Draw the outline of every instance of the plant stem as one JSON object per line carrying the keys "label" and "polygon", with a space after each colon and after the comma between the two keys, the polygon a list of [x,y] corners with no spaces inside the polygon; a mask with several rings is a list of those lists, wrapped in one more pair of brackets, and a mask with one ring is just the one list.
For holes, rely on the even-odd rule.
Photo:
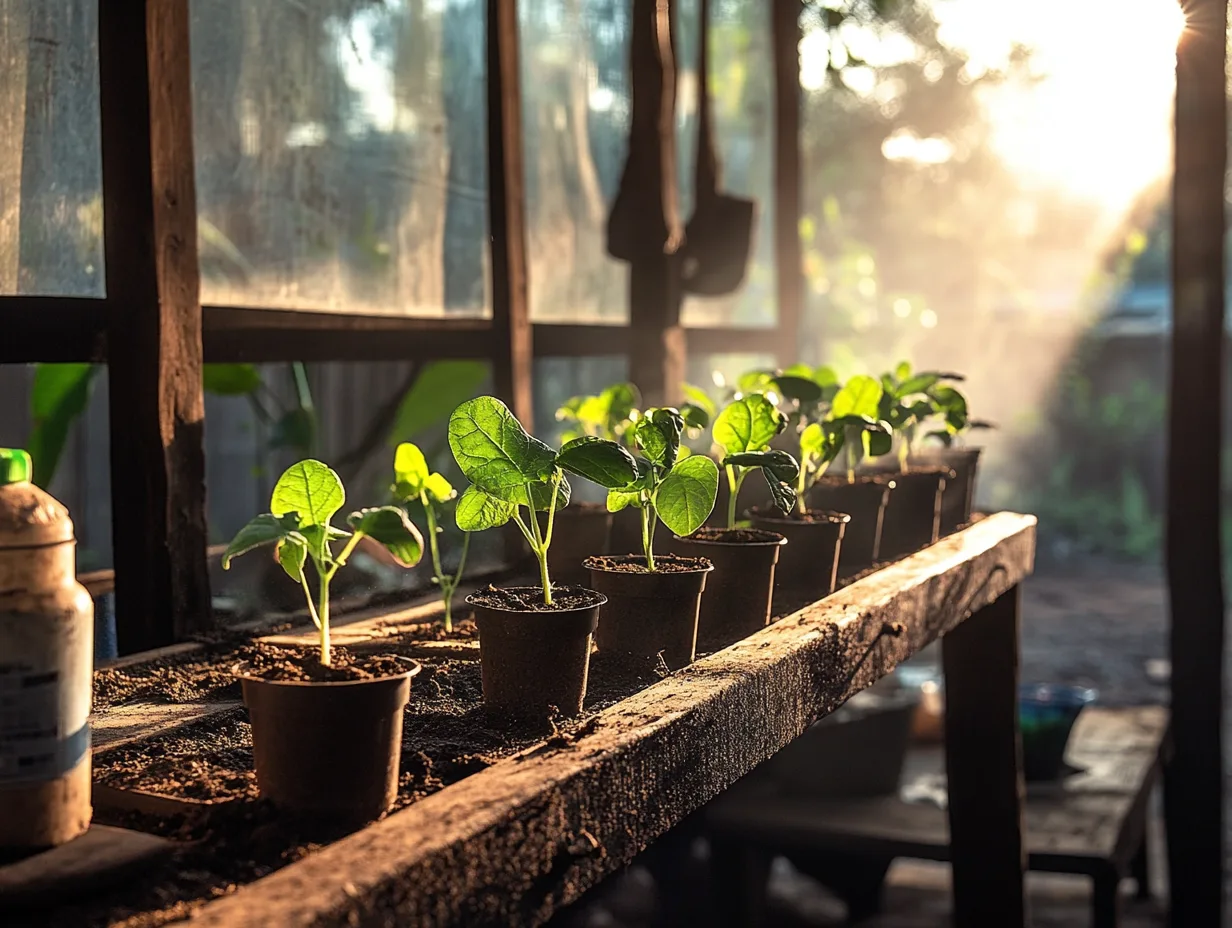
{"label": "plant stem", "polygon": [[463,532],[463,542],[462,549],[457,570],[453,577],[442,581],[443,585],[447,583],[448,587],[444,590],[445,620],[447,632],[452,630],[452,600],[460,584],[464,570],[469,548],[470,532]]}
{"label": "plant stem", "polygon": [[427,497],[426,492],[420,491],[420,500],[424,508],[429,537],[429,546],[431,554],[435,580],[442,593],[445,610],[445,629],[447,633],[452,632],[451,601],[452,590],[447,587],[442,566],[437,535],[438,530],[433,506]]}
{"label": "plant stem", "polygon": [[749,472],[748,468],[741,468],[737,475],[734,469],[730,464],[727,468],[731,487],[727,516],[727,528],[730,530],[735,528],[739,492],[746,477]]}
{"label": "plant stem", "polygon": [[655,516],[651,505],[647,504],[641,508],[642,536],[643,548],[646,558],[648,571],[656,571],[653,553],[653,534],[651,521]]}
{"label": "plant stem", "polygon": [[320,622],[320,660],[323,666],[330,666],[332,662],[329,617],[329,577],[322,575],[320,585],[317,610]]}
{"label": "plant stem", "polygon": [[799,514],[803,516],[807,514],[807,504],[805,499],[808,488],[808,483],[807,481],[811,459],[811,455],[801,452],[800,465],[797,489],[796,508]]}

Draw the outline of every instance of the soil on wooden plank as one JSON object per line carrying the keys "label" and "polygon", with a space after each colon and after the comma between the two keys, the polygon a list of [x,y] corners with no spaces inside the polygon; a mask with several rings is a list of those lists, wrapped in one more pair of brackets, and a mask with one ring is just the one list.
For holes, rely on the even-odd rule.
{"label": "soil on wooden plank", "polygon": [[[153,928],[187,917],[193,909],[239,885],[259,878],[341,835],[305,834],[258,797],[252,766],[251,737],[246,711],[239,707],[150,739],[99,754],[95,761],[95,780],[113,787],[212,803],[181,815],[158,816],[97,810],[96,820],[192,842],[164,864],[94,900],[34,913],[14,924],[55,928],[107,926]],[[544,735],[489,716],[483,709],[479,661],[420,658],[424,670],[414,678],[405,717],[399,794],[395,811],[544,740]],[[595,714],[658,680],[657,675],[637,676],[596,654],[592,658],[585,716],[558,724],[547,743],[561,745],[586,733]],[[383,641],[380,647],[389,654],[413,649],[415,643]]]}

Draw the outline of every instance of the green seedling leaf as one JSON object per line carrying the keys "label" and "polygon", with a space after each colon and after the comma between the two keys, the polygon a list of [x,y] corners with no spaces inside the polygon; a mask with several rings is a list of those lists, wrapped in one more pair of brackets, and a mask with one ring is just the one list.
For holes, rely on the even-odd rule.
{"label": "green seedling leaf", "polygon": [[795,482],[800,476],[800,467],[794,457],[785,451],[776,450],[757,452],[749,452],[729,456],[723,462],[723,466],[731,466],[761,469],[769,487],[776,506],[784,512],[789,512],[795,504],[796,498]]}
{"label": "green seedling leaf", "polygon": [[682,391],[689,404],[705,412],[708,419],[713,419],[717,411],[716,404],[705,391],[698,387],[685,383],[682,387]]}
{"label": "green seedling leaf", "polygon": [[487,492],[515,502],[525,497],[524,485],[549,480],[555,467],[555,454],[549,446],[529,435],[505,405],[495,397],[485,396],[463,402],[449,418],[448,440],[457,463],[470,482]]}
{"label": "green seedling leaf", "polygon": [[822,399],[823,393],[822,386],[810,377],[804,377],[784,374],[777,377],[773,382],[774,386],[778,393],[787,399],[803,403],[813,403]]}
{"label": "green seedling leaf", "polygon": [[[524,487],[521,492],[513,494],[514,498],[509,500],[519,505],[527,506],[537,511],[547,511],[550,507],[552,499],[552,482],[530,484],[530,498],[528,502]],[[556,488],[556,500],[555,509],[560,510],[566,508],[571,500],[571,486],[568,480],[562,476]]]}
{"label": "green seedling leaf", "polygon": [[866,428],[863,434],[866,455],[870,457],[878,457],[890,453],[893,444],[892,431],[889,427],[882,423],[875,427]]}
{"label": "green seedling leaf", "polygon": [[294,538],[300,543],[307,544],[304,536],[298,531],[300,527],[300,517],[296,512],[277,515],[270,513],[259,515],[248,522],[237,534],[227,547],[222,558],[223,569],[228,569],[233,558],[263,545],[277,543],[289,538]]}
{"label": "green seedling leaf", "polygon": [[310,409],[298,407],[287,412],[274,423],[269,440],[270,447],[275,449],[288,448],[303,453],[308,453],[314,442],[316,431],[316,420],[314,412]]}
{"label": "green seedling leaf", "polygon": [[932,373],[924,373],[908,379],[901,380],[895,389],[895,395],[901,399],[917,394],[927,393],[940,382],[940,375]]}
{"label": "green seedling leaf", "polygon": [[491,495],[475,486],[467,487],[459,499],[455,512],[455,521],[459,529],[465,532],[476,532],[501,526],[510,521],[516,510],[516,505]]}
{"label": "green seedling leaf", "polygon": [[829,387],[839,388],[840,384],[837,374],[834,369],[828,366],[820,366],[812,371],[812,378],[820,385],[824,388]]}
{"label": "green seedling leaf", "polygon": [[786,419],[782,417],[768,398],[761,394],[750,394],[734,401],[724,408],[715,421],[713,432],[714,439],[727,455],[764,450],[772,439],[786,427]]}
{"label": "green seedling leaf", "polygon": [[621,511],[630,506],[642,508],[641,491],[610,490],[607,497],[606,506],[608,511],[613,513]]}
{"label": "green seedling leaf", "polygon": [[431,362],[422,369],[414,384],[401,400],[395,422],[390,431],[388,443],[395,446],[399,440],[412,440],[428,429],[445,420],[457,405],[480,391],[491,374],[487,361],[465,360],[441,360]]}
{"label": "green seedling leaf", "polygon": [[599,395],[606,406],[606,413],[611,421],[620,421],[628,419],[636,408],[640,405],[641,399],[636,387],[630,383],[619,383],[608,387]]}
{"label": "green seedling leaf", "polygon": [[636,424],[634,433],[636,441],[648,460],[661,468],[669,469],[675,464],[679,452],[681,436],[684,425],[683,418],[677,410],[669,408],[657,408],[648,411],[644,417]]}
{"label": "green seedling leaf", "polygon": [[854,376],[838,391],[833,400],[831,412],[832,417],[837,419],[849,416],[863,416],[876,419],[879,413],[879,407],[883,393],[882,385],[875,378],[865,375]]}
{"label": "green seedling leaf", "polygon": [[93,378],[103,368],[87,363],[66,363],[62,364],[36,364],[30,398],[30,412],[33,425],[25,446],[31,455],[34,469],[33,482],[44,489],[48,488],[56,472],[73,424],[83,415],[88,405]]}
{"label": "green seedling leaf", "polygon": [[659,485],[655,495],[654,504],[660,520],[674,533],[682,537],[697,531],[713,511],[717,494],[719,475],[717,465],[708,457],[696,455],[677,463]]}
{"label": "green seedling leaf", "polygon": [[711,419],[711,413],[697,404],[687,403],[680,407],[679,411],[685,428],[692,432],[699,432],[708,427]]}
{"label": "green seedling leaf", "polygon": [[232,363],[228,364],[212,363],[203,365],[203,388],[206,392],[220,396],[244,396],[255,392],[262,382],[261,374],[254,365],[245,363]]}
{"label": "green seedling leaf", "polygon": [[796,505],[797,497],[796,489],[792,484],[776,479],[769,469],[763,469],[762,473],[770,491],[775,507],[784,513],[790,513]]}
{"label": "green seedling leaf", "polygon": [[275,516],[293,512],[299,514],[300,526],[327,525],[332,517],[345,504],[345,492],[341,481],[336,472],[320,461],[309,459],[294,464],[284,472],[275,485],[271,501],[271,511]]}
{"label": "green seedling leaf", "polygon": [[902,361],[896,366],[893,377],[900,382],[906,381],[911,377],[912,367],[908,361]]}
{"label": "green seedling leaf", "polygon": [[418,564],[423,552],[423,538],[404,510],[396,506],[383,506],[359,510],[348,515],[347,521],[354,531],[368,536],[385,547],[401,566],[409,568]]}
{"label": "green seedling leaf", "polygon": [[428,476],[423,488],[431,499],[439,504],[444,504],[455,498],[457,494],[455,489],[447,479],[439,473],[433,473]]}
{"label": "green seedling leaf", "polygon": [[564,470],[582,477],[608,489],[615,489],[627,486],[637,478],[637,469],[632,456],[620,445],[600,438],[587,436],[570,441],[561,448],[556,457],[557,464]]}
{"label": "green seedling leaf", "polygon": [[409,491],[409,495],[418,495],[429,478],[430,470],[425,457],[420,448],[413,443],[405,442],[398,445],[395,453],[394,468],[396,482],[400,485],[405,484]]}
{"label": "green seedling leaf", "polygon": [[736,390],[742,394],[752,394],[762,391],[771,387],[776,373],[771,370],[758,369],[741,374],[736,381]]}
{"label": "green seedling leaf", "polygon": [[277,543],[275,554],[279,564],[291,579],[303,584],[304,578],[304,569],[308,555],[308,548],[306,543],[301,539],[288,536]]}

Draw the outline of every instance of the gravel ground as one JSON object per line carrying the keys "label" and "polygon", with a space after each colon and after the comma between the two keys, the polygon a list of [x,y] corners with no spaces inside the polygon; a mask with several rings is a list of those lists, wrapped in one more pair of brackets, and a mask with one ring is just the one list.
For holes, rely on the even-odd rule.
{"label": "gravel ground", "polygon": [[[1100,702],[1109,706],[1166,702],[1166,679],[1159,676],[1166,649],[1166,592],[1160,567],[1083,560],[1041,564],[1025,587],[1022,638],[1022,676],[1025,681],[1061,681],[1097,687]],[[711,907],[704,846],[699,846],[682,874],[671,886],[657,885],[646,866],[638,864],[609,881],[552,922],[565,928],[675,928],[679,917],[664,916],[664,898],[673,898],[676,910],[692,911],[687,923],[701,926],[720,924]],[[950,924],[948,868],[940,865],[899,861],[889,874],[885,914],[864,924],[869,928],[939,928]],[[842,906],[815,882],[777,860],[770,882],[770,918],[766,928],[827,928],[844,924]],[[1029,882],[1033,921],[1037,928],[1086,928],[1090,923],[1089,881],[1079,878],[1032,875]],[[1160,903],[1127,900],[1123,928],[1152,928],[1165,924]],[[1157,860],[1161,853],[1158,822],[1153,822],[1153,854]]]}

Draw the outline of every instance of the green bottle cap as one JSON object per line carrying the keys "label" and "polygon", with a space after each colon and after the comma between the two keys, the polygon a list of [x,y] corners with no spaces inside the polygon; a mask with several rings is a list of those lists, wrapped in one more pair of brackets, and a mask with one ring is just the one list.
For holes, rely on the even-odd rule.
{"label": "green bottle cap", "polygon": [[30,456],[25,450],[0,448],[0,486],[29,481],[32,475],[32,461]]}

